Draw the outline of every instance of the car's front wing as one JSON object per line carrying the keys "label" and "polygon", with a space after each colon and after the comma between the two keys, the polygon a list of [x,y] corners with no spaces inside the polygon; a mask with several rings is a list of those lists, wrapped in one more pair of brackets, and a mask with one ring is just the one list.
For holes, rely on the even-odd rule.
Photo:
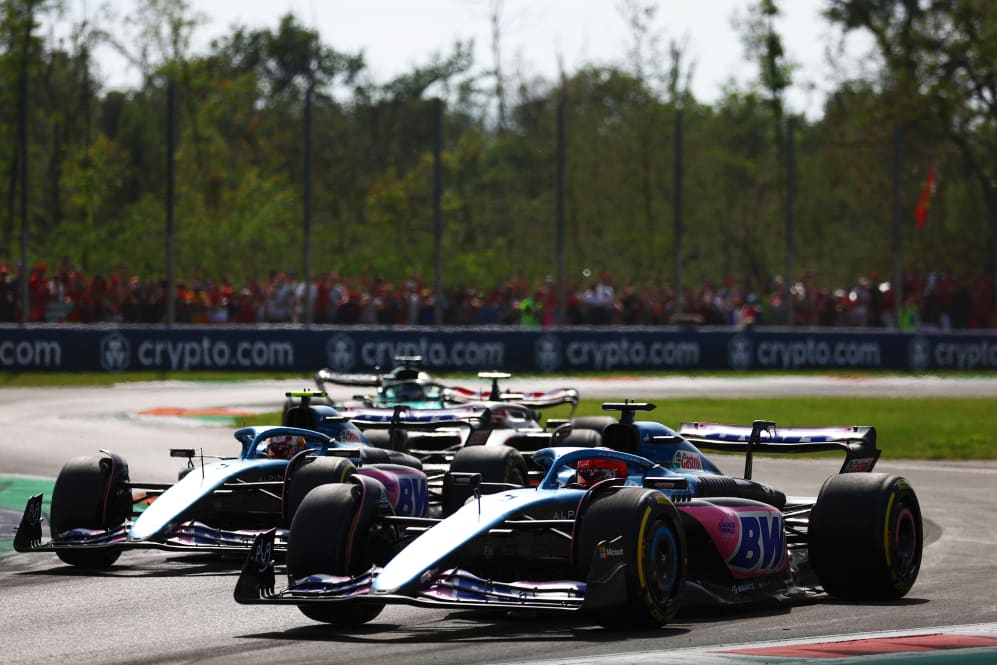
{"label": "car's front wing", "polygon": [[[129,536],[132,522],[127,521],[108,529],[73,529],[54,535],[50,541],[43,543],[41,505],[43,496],[39,494],[29,499],[14,539],[14,550],[21,552],[57,552],[61,550],[98,549],[154,549],[195,552],[232,553],[244,554],[249,551],[259,530],[225,530],[194,521],[183,522],[173,526],[166,532],[154,539],[134,539]],[[273,551],[280,552],[286,550],[287,529],[272,529],[274,536]]]}
{"label": "car's front wing", "polygon": [[273,531],[258,535],[240,575],[234,594],[235,600],[243,604],[268,604],[313,605],[331,603],[382,603],[506,611],[522,609],[556,612],[568,612],[594,608],[625,595],[625,564],[611,561],[604,570],[594,571],[599,581],[595,583],[571,580],[502,582],[483,578],[468,571],[455,568],[435,572],[431,580],[421,580],[416,588],[387,593],[374,591],[373,584],[381,569],[376,566],[356,576],[340,576],[320,574],[290,580],[287,589],[276,591],[273,555]]}

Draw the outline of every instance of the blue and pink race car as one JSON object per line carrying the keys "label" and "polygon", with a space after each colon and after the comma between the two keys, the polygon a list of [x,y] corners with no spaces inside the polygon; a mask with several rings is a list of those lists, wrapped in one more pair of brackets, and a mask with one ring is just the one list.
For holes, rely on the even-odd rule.
{"label": "blue and pink race car", "polygon": [[146,548],[227,554],[247,551],[260,531],[276,529],[277,550],[283,549],[286,532],[296,509],[309,490],[324,483],[343,483],[356,473],[377,481],[393,513],[418,518],[430,515],[429,481],[418,458],[404,452],[373,446],[357,425],[327,405],[310,404],[311,393],[300,393],[295,406],[285,411],[282,427],[245,427],[233,433],[241,448],[235,458],[205,458],[192,449],[171,449],[171,456],[187,460],[176,484],[132,481],[126,460],[114,452],[102,450],[99,455],[74,458],[65,464],[55,482],[48,521],[52,538],[43,542],[42,494],[29,499],[13,545],[20,552],[53,552],[66,563],[86,568],[102,568],[112,565],[125,550]]}
{"label": "blue and pink race car", "polygon": [[[654,628],[668,623],[681,606],[733,606],[819,594],[861,601],[887,601],[905,596],[919,575],[923,537],[921,511],[915,492],[902,476],[872,472],[880,454],[872,427],[776,428],[772,422],[756,421],[750,427],[687,422],[675,430],[657,422],[637,420],[636,415],[654,405],[626,402],[603,407],[621,412],[619,420],[603,428],[598,446],[547,447],[531,455],[543,477],[526,484],[522,475],[506,474],[506,482],[483,481],[524,465],[510,446],[466,445],[457,452],[442,489],[462,498],[460,504],[439,516],[415,517],[398,514],[386,499],[386,488],[374,478],[356,473],[344,482],[319,485],[303,497],[286,534],[286,588],[276,589],[274,550],[277,529],[258,534],[236,586],[235,599],[242,604],[273,603],[295,606],[309,618],[327,623],[358,624],[374,620],[388,603],[505,612],[520,610],[583,615],[609,628]],[[792,497],[752,478],[752,455],[841,451],[845,458],[838,474],[828,477],[814,497]],[[745,461],[742,477],[723,474],[702,450],[742,453]]]}

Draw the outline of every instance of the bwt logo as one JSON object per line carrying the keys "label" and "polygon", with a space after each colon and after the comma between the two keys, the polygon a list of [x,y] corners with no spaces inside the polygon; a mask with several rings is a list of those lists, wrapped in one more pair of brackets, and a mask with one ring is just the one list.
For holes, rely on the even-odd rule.
{"label": "bwt logo", "polygon": [[732,566],[747,571],[755,571],[778,570],[782,565],[786,548],[784,527],[781,515],[773,512],[764,512],[760,513],[743,513],[739,515],[741,531],[741,538],[737,552],[729,561]]}
{"label": "bwt logo", "polygon": [[535,360],[536,367],[542,372],[548,373],[556,371],[561,367],[563,354],[561,344],[558,338],[552,335],[543,335],[537,339],[534,346]]}
{"label": "bwt logo", "polygon": [[425,476],[401,476],[397,478],[398,486],[398,495],[394,506],[396,514],[404,516],[422,516],[428,512],[428,486]]}
{"label": "bwt logo", "polygon": [[127,338],[117,332],[104,337],[101,341],[100,350],[100,355],[101,365],[105,371],[112,372],[124,370],[128,368],[130,363],[130,344]]}
{"label": "bwt logo", "polygon": [[328,364],[329,368],[337,372],[349,372],[354,366],[356,358],[356,350],[355,345],[351,337],[344,335],[336,335],[329,340],[326,347]]}

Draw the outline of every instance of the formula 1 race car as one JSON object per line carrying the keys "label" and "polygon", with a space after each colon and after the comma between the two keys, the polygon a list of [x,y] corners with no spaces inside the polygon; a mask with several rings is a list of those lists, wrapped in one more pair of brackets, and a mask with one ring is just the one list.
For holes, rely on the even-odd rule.
{"label": "formula 1 race car", "polygon": [[[923,541],[921,510],[913,488],[899,475],[871,473],[880,454],[872,427],[776,428],[772,422],[756,421],[751,427],[689,423],[676,431],[656,422],[635,421],[635,413],[654,406],[628,402],[604,405],[604,409],[622,411],[620,420],[604,429],[600,448],[545,448],[533,456],[546,473],[537,487],[482,482],[479,472],[449,473],[445,483],[472,487],[469,501],[446,518],[415,520],[391,513],[379,483],[363,476],[314,488],[303,500],[289,528],[286,562],[288,587],[275,591],[272,531],[258,535],[237,583],[234,599],[243,604],[269,603],[293,605],[314,621],[357,625],[373,620],[387,603],[503,612],[519,610],[580,614],[612,629],[654,628],[669,622],[681,606],[733,606],[825,593],[836,598],[863,601],[895,600],[907,594],[919,574]],[[839,473],[825,480],[816,497],[795,498],[750,477],[754,453],[802,453],[839,450],[846,456]],[[700,449],[713,448],[746,454],[743,478],[724,475]],[[478,450],[497,457],[500,447],[477,446]],[[326,517],[332,512],[353,517],[331,522]]]}
{"label": "formula 1 race car", "polygon": [[188,459],[176,484],[134,482],[129,479],[128,466],[122,456],[103,450],[100,456],[75,458],[64,465],[54,485],[50,517],[51,541],[42,543],[42,494],[30,497],[13,545],[18,552],[53,551],[66,563],[87,568],[104,568],[114,563],[124,549],[143,548],[224,553],[248,551],[257,532],[276,528],[276,550],[283,550],[286,529],[305,493],[321,483],[342,482],[355,474],[376,478],[395,514],[422,517],[430,514],[427,477],[417,459],[402,452],[373,448],[356,426],[327,406],[312,406],[306,403],[289,412],[288,420],[309,426],[247,427],[234,432],[242,447],[239,457],[195,461],[195,449],[173,449],[170,456]]}
{"label": "formula 1 race car", "polygon": [[376,393],[372,394],[353,395],[354,400],[369,406],[393,406],[397,404],[406,404],[422,408],[441,407],[447,403],[446,396],[447,387],[434,379],[422,368],[422,356],[396,356],[395,360],[396,364],[392,369],[384,373],[377,371],[372,374],[342,373],[326,368],[317,371],[314,380],[320,392],[331,395],[331,386],[352,386],[376,388]]}
{"label": "formula 1 race car", "polygon": [[[478,376],[491,382],[489,388],[476,390],[459,387],[445,388],[441,402],[427,407],[419,398],[412,402],[368,396],[359,403],[336,404],[335,409],[361,428],[369,441],[376,446],[410,453],[419,458],[427,469],[432,468],[439,472],[448,468],[456,451],[468,444],[506,445],[516,448],[530,460],[532,452],[553,445],[598,446],[601,430],[614,419],[602,416],[572,417],[579,402],[579,393],[573,387],[523,393],[503,390],[498,381],[511,377],[506,372],[480,372]],[[563,405],[570,407],[566,418],[549,418],[543,424],[543,410]],[[312,404],[330,404],[323,392],[308,395]],[[285,402],[285,412],[298,404],[292,399]],[[533,468],[534,479],[539,481],[539,471]],[[384,388],[396,388],[403,384],[395,383]],[[391,393],[393,399],[400,393]]]}
{"label": "formula 1 race car", "polygon": [[573,416],[579,400],[579,392],[573,388],[562,388],[544,391],[534,391],[522,392],[505,390],[500,387],[499,381],[510,378],[511,373],[494,371],[478,372],[477,377],[490,381],[490,387],[486,389],[475,389],[458,386],[448,387],[445,398],[446,402],[453,404],[473,404],[483,402],[510,402],[534,409],[542,409],[565,404],[571,404],[569,418]]}
{"label": "formula 1 race car", "polygon": [[[449,471],[461,472],[469,465],[482,474],[484,482],[511,482],[536,485],[544,473],[533,461],[533,452],[548,447],[577,446],[590,447],[600,445],[602,429],[615,420],[610,417],[549,418],[543,423],[542,409],[567,404],[573,413],[578,401],[578,391],[566,388],[539,393],[527,401],[475,401],[434,409],[420,409],[402,405],[391,407],[339,407],[337,411],[350,418],[375,445],[407,452],[418,458],[430,477],[432,495],[441,499],[444,516],[452,512],[463,499],[453,487],[446,495],[441,490],[443,474]],[[479,446],[500,450],[480,467],[477,458]],[[495,387],[493,394],[504,399],[519,399],[523,395],[501,392]],[[509,377],[504,373],[480,373],[491,379]],[[474,449],[460,457],[456,454],[465,447]],[[496,455],[503,456],[504,462],[498,465]]]}
{"label": "formula 1 race car", "polygon": [[[357,406],[389,408],[398,405],[405,405],[413,408],[430,409],[489,401],[515,402],[529,408],[540,409],[569,403],[572,408],[569,418],[573,415],[579,399],[578,391],[572,388],[564,388],[545,391],[516,392],[501,389],[498,381],[510,378],[511,374],[505,372],[489,371],[479,372],[477,376],[490,382],[490,387],[477,389],[454,385],[448,386],[430,377],[428,373],[421,369],[422,358],[418,356],[399,356],[395,358],[397,365],[390,371],[383,374],[353,374],[337,373],[325,368],[319,370],[313,379],[322,395],[331,394],[331,386],[363,386],[376,387],[376,393],[352,395],[352,400]],[[326,400],[328,404],[345,408],[352,405]]]}

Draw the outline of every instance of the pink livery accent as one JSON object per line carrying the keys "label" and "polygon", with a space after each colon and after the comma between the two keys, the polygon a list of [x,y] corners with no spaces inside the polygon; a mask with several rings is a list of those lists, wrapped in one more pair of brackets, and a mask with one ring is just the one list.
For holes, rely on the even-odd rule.
{"label": "pink livery accent", "polygon": [[786,542],[784,521],[781,512],[773,507],[756,502],[735,506],[716,505],[705,501],[676,506],[684,513],[689,515],[702,525],[713,541],[717,550],[726,563],[733,576],[739,580],[783,572],[788,567],[788,552]]}
{"label": "pink livery accent", "polygon": [[378,480],[385,487],[389,501],[397,516],[424,517],[428,515],[429,504],[428,497],[428,486],[426,476],[422,471],[412,468],[399,465],[390,465],[390,468],[374,467],[361,467],[356,473]]}

